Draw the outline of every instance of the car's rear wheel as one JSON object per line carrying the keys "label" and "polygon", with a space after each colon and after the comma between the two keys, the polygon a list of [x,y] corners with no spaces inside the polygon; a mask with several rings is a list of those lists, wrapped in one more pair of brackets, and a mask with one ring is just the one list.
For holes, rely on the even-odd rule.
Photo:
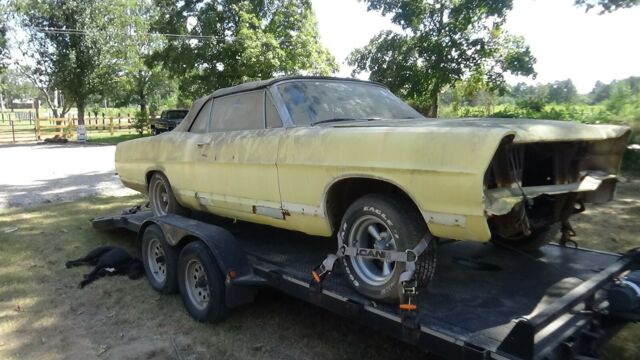
{"label": "car's rear wheel", "polygon": [[148,191],[151,210],[155,216],[170,214],[186,215],[189,212],[177,202],[168,179],[162,173],[154,173],[150,179]]}
{"label": "car's rear wheel", "polygon": [[[348,246],[364,248],[402,251],[413,248],[426,236],[429,240],[429,247],[419,258],[416,264],[415,278],[420,286],[424,286],[432,277],[435,269],[436,241],[430,234],[423,219],[410,201],[402,197],[386,194],[369,194],[355,201],[346,211],[338,234]],[[405,271],[406,264],[397,262],[391,262],[347,256],[342,261],[347,277],[354,288],[367,297],[386,302],[394,302],[400,299],[402,290],[398,280],[401,273]]]}

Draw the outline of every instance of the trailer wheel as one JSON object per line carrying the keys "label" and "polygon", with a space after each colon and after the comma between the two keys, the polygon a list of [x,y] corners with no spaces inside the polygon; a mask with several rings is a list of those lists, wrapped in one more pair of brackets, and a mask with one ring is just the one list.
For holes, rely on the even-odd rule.
{"label": "trailer wheel", "polygon": [[147,278],[152,288],[160,293],[165,294],[175,293],[178,288],[176,272],[178,260],[176,250],[168,244],[160,227],[154,224],[146,228],[142,237],[141,252]]}
{"label": "trailer wheel", "polygon": [[225,318],[228,312],[225,301],[225,289],[224,278],[217,264],[204,244],[200,241],[196,241],[185,246],[181,252],[179,258],[178,273],[180,292],[185,307],[191,316],[196,320],[202,322],[217,322]]}
{"label": "trailer wheel", "polygon": [[[428,249],[417,259],[415,277],[419,286],[424,286],[433,277],[436,260],[436,239],[431,236],[422,217],[408,200],[401,197],[385,194],[369,194],[355,201],[347,210],[343,218],[339,233],[344,242],[350,246],[362,248],[403,251],[412,248],[427,235],[430,241]],[[402,290],[398,280],[400,275],[405,269],[405,264],[396,262],[387,262],[378,260],[347,256],[342,258],[342,263],[349,281],[356,290],[368,297],[386,302],[394,302],[400,299]]]}

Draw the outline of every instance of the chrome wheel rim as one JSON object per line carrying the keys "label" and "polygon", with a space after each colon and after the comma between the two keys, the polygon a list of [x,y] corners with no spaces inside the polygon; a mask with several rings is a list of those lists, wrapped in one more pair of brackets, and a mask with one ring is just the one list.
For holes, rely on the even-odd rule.
{"label": "chrome wheel rim", "polygon": [[150,193],[150,198],[153,212],[155,216],[165,215],[168,213],[169,203],[169,194],[166,186],[163,180],[157,178],[152,184]]}
{"label": "chrome wheel rim", "polygon": [[[348,243],[352,246],[380,250],[396,250],[396,243],[391,232],[386,224],[375,216],[368,215],[360,218],[354,223],[349,234]],[[395,262],[378,260],[351,256],[350,261],[352,266],[359,278],[366,283],[373,286],[379,286],[388,282],[391,278],[395,269]]]}
{"label": "chrome wheel rim", "polygon": [[154,238],[149,241],[149,244],[147,250],[147,260],[149,268],[151,271],[151,275],[155,281],[161,284],[165,282],[166,278],[166,262],[165,253],[162,246],[160,242],[157,238]]}
{"label": "chrome wheel rim", "polygon": [[208,284],[208,280],[204,268],[199,260],[193,259],[186,264],[185,279],[187,294],[191,303],[199,310],[204,310],[208,306],[210,295]]}

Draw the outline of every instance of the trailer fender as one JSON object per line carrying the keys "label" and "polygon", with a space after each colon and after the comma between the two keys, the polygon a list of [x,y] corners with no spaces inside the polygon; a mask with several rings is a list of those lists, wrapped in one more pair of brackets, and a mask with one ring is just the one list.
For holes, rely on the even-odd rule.
{"label": "trailer fender", "polygon": [[152,217],[144,221],[137,235],[137,243],[140,247],[142,237],[146,228],[154,223],[160,227],[169,245],[179,250],[190,241],[202,241],[208,248],[213,258],[217,263],[225,277],[226,301],[227,307],[232,308],[254,301],[254,289],[246,286],[240,286],[232,280],[236,278],[255,278],[252,268],[241,247],[232,234],[224,228],[174,214],[170,214],[157,217]]}

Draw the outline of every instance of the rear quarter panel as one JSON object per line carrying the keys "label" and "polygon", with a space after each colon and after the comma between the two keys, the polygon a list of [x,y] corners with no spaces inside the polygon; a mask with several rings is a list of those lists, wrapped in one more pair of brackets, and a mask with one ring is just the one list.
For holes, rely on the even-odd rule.
{"label": "rear quarter panel", "polygon": [[182,132],[168,132],[160,135],[132,140],[120,143],[116,149],[115,164],[116,170],[125,185],[143,193],[147,193],[147,174],[153,171],[161,171],[170,179],[171,185],[179,202],[186,206],[193,206],[194,198],[184,196],[188,191],[191,178],[190,174],[194,163],[192,158],[193,154],[187,151],[191,143],[195,141],[193,134]]}

